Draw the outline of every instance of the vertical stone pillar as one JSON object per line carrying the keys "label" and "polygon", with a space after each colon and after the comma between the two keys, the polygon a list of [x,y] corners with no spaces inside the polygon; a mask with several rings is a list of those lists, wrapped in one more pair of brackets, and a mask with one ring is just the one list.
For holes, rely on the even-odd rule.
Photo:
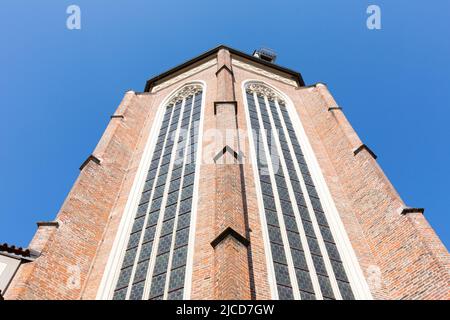
{"label": "vertical stone pillar", "polygon": [[214,159],[215,163],[216,185],[216,200],[217,204],[215,214],[214,237],[211,244],[214,248],[214,295],[215,299],[234,299],[238,300],[251,299],[250,287],[248,247],[249,243],[247,232],[246,211],[244,195],[245,187],[243,183],[242,165],[239,150],[237,124],[237,103],[235,99],[230,52],[225,49],[218,51],[217,94],[214,109],[216,118],[217,142],[218,152]]}

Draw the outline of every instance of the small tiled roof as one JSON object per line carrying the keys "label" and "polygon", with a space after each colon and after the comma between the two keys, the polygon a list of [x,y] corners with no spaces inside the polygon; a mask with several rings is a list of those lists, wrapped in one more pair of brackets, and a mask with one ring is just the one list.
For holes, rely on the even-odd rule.
{"label": "small tiled roof", "polygon": [[13,245],[10,245],[6,243],[2,243],[4,244],[0,244],[0,253],[5,252],[3,253],[13,254],[13,255],[25,258],[31,258],[32,254],[30,250],[29,249],[25,249],[21,247],[17,247]]}

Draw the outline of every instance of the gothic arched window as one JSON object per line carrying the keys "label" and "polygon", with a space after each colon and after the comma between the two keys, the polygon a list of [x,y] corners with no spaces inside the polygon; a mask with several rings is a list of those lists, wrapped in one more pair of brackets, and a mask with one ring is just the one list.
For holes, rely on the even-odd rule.
{"label": "gothic arched window", "polygon": [[278,299],[354,299],[354,295],[319,196],[298,138],[294,122],[298,116],[289,112],[288,103],[282,95],[264,83],[255,81],[246,84],[245,89],[248,121],[252,130],[252,144],[257,163],[257,182],[261,207],[261,218],[265,228],[266,248],[269,258],[269,274],[272,274],[272,281],[277,283],[273,290]]}
{"label": "gothic arched window", "polygon": [[141,186],[141,197],[137,206],[126,246],[123,250],[121,264],[115,284],[113,298],[118,300],[127,299],[133,300],[146,299],[183,299],[188,259],[188,247],[191,231],[191,222],[194,191],[196,187],[196,165],[199,124],[201,112],[203,86],[199,84],[189,84],[177,91],[164,106],[164,113],[150,163],[145,181]]}

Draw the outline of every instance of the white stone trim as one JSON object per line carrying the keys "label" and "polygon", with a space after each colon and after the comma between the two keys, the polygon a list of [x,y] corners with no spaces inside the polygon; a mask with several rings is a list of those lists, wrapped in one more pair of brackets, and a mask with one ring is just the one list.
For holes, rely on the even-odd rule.
{"label": "white stone trim", "polygon": [[297,82],[293,80],[263,69],[259,68],[255,66],[242,61],[238,59],[232,58],[232,65],[245,70],[258,74],[274,80],[282,82],[295,87],[299,87],[298,86]]}
{"label": "white stone trim", "polygon": [[187,71],[175,77],[163,82],[160,84],[155,86],[151,91],[153,93],[157,92],[176,83],[196,74],[197,73],[207,69],[217,64],[217,58],[214,58],[194,68],[190,69]]}

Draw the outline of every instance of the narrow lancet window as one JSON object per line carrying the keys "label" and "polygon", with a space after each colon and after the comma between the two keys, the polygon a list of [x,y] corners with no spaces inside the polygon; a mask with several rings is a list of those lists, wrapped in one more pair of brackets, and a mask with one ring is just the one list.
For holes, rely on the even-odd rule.
{"label": "narrow lancet window", "polygon": [[269,248],[271,255],[277,295],[279,299],[354,299],[353,293],[331,231],[312,177],[309,170],[285,99],[274,90],[262,83],[253,82],[246,85],[245,96],[248,108],[248,121],[252,130],[254,153],[256,155],[259,186],[263,206],[265,225],[268,236]]}

